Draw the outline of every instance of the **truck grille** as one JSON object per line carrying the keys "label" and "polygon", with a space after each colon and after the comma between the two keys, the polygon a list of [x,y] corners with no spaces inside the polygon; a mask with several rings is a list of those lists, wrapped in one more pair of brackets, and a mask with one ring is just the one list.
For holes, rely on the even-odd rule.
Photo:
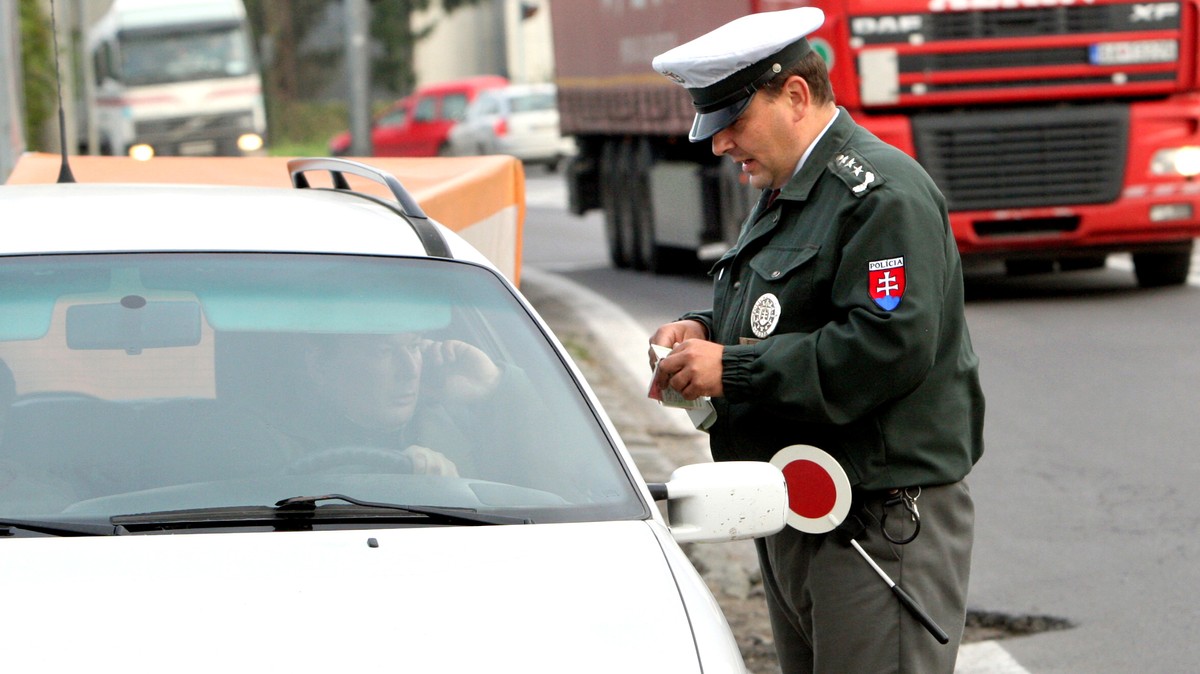
{"label": "truck grille", "polygon": [[[1181,70],[1195,60],[1196,46],[1183,30],[1183,3],[1175,1],[1007,9],[854,16],[850,20],[850,46],[857,59],[864,107],[999,102],[1011,97],[1013,89],[1022,89],[1022,97],[1060,100],[1076,96],[1168,94],[1176,89]],[[955,5],[951,0],[931,0],[931,5]]]}
{"label": "truck grille", "polygon": [[1152,27],[1179,28],[1179,2],[1167,3],[1139,3],[1158,5],[1174,5],[1174,10],[1166,17],[1161,9],[1156,17],[1153,8],[1142,10],[1145,19],[1135,16],[1133,7],[1129,4],[1064,6],[1029,9],[1012,9],[1004,11],[958,12],[947,12],[928,15],[930,19],[929,38],[937,40],[981,39],[1116,32],[1148,29]]}
{"label": "truck grille", "polygon": [[1129,122],[1127,108],[1115,105],[1089,107],[915,115],[912,121],[917,157],[942,190],[950,210],[978,210],[1113,202],[1119,196],[1123,180]]}
{"label": "truck grille", "polygon": [[135,132],[140,140],[152,142],[156,140],[163,141],[179,141],[193,139],[205,139],[232,136],[251,129],[252,119],[248,112],[174,118],[140,121],[135,124]]}

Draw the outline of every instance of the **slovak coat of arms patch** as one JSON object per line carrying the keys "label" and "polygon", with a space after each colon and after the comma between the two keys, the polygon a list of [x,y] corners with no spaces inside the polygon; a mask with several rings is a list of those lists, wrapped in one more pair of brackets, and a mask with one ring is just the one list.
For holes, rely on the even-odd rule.
{"label": "slovak coat of arms patch", "polygon": [[887,311],[893,310],[899,305],[906,288],[904,256],[868,262],[868,280],[870,297],[879,307]]}

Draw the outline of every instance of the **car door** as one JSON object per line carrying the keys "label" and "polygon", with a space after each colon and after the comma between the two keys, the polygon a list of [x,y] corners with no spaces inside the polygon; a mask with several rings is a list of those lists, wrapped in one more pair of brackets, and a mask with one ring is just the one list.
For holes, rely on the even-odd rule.
{"label": "car door", "polygon": [[396,141],[396,156],[432,156],[435,152],[440,124],[442,98],[441,94],[422,94],[417,97],[413,106],[410,121],[403,134],[397,135]]}
{"label": "car door", "polygon": [[372,133],[373,152],[375,156],[403,156],[404,139],[409,132],[414,105],[412,99],[404,99],[398,105],[378,119]]}

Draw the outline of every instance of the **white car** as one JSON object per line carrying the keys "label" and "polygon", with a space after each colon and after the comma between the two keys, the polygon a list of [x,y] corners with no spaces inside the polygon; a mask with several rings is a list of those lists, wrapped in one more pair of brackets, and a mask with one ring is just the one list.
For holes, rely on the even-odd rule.
{"label": "white car", "polygon": [[467,108],[463,119],[451,129],[447,141],[450,154],[458,156],[501,154],[511,155],[528,164],[542,164],[554,170],[562,160],[575,156],[577,150],[574,138],[561,135],[556,98],[556,87],[552,84],[518,84],[482,92]]}
{"label": "white car", "polygon": [[[8,671],[467,672],[745,672],[739,651],[718,606],[676,542],[725,540],[771,534],[784,526],[787,496],[781,471],[765,463],[682,466],[666,484],[646,485],[579,370],[527,301],[488,261],[449,230],[428,219],[395,179],[358,163],[301,159],[288,165],[298,189],[76,184],[0,187],[6,234],[0,241],[0,355],[16,386],[0,440],[0,623]],[[368,176],[392,186],[395,202],[341,189],[304,189],[313,171]]]}

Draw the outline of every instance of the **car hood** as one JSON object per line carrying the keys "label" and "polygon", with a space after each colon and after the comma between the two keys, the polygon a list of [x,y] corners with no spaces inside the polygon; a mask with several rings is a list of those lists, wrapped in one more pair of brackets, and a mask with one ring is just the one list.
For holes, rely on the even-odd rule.
{"label": "car hood", "polygon": [[610,523],[299,532],[124,536],[93,538],[19,538],[0,541],[0,632],[6,636],[5,670],[29,672],[119,669],[123,671],[396,671],[419,672],[511,671],[532,672],[699,671],[696,645],[679,587],[676,574],[695,574],[664,549],[649,522]]}

